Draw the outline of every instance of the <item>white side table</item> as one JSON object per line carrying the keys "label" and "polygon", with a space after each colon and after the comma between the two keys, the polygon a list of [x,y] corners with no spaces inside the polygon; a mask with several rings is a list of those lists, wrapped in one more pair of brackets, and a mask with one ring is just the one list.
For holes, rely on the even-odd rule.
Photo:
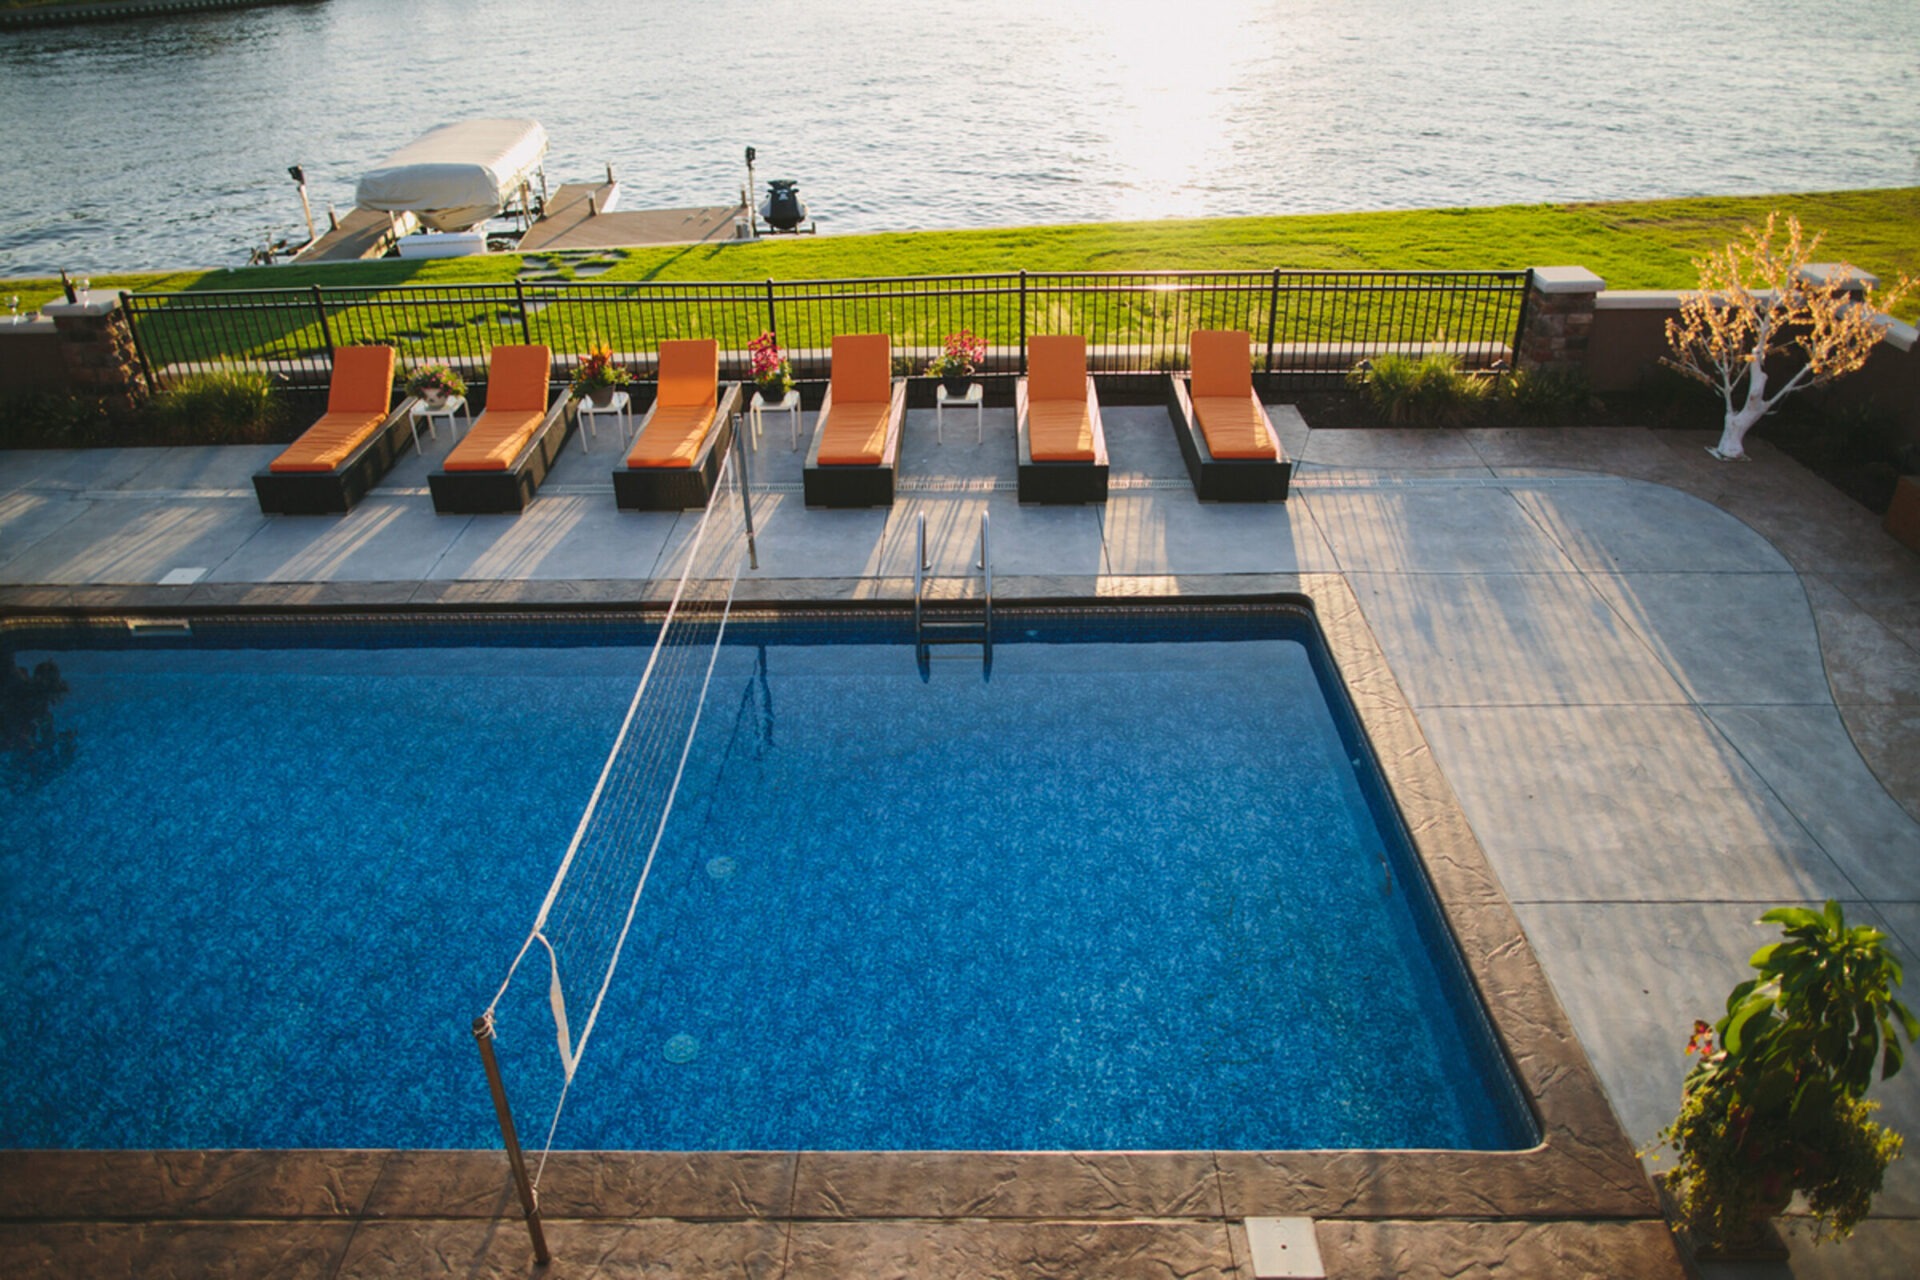
{"label": "white side table", "polygon": [[797,451],[800,422],[801,397],[797,388],[788,390],[778,403],[769,403],[762,392],[756,390],[750,405],[752,436],[756,446],[763,436],[765,414],[784,411],[789,415],[791,448]]}
{"label": "white side table", "polygon": [[943,444],[943,421],[945,409],[951,404],[962,408],[970,406],[976,410],[976,443],[983,443],[983,420],[984,388],[982,383],[972,382],[963,396],[952,396],[943,383],[936,387],[936,442]]}
{"label": "white side table", "polygon": [[620,430],[623,445],[629,441],[632,425],[631,403],[629,394],[623,390],[615,390],[609,403],[603,406],[595,405],[589,397],[582,397],[578,402],[577,415],[580,426],[584,428],[581,435],[583,453],[588,452],[587,435],[592,432],[597,440],[596,426],[594,419],[601,416],[613,416]]}
{"label": "white side table", "polygon": [[455,425],[456,417],[464,419],[469,429],[472,423],[465,396],[451,396],[440,405],[430,405],[417,396],[410,410],[410,425],[417,453],[423,453],[419,439],[420,424],[425,420],[429,435],[437,440],[437,432],[434,426],[434,419],[445,418],[448,422],[450,434],[454,439],[458,439],[458,430]]}

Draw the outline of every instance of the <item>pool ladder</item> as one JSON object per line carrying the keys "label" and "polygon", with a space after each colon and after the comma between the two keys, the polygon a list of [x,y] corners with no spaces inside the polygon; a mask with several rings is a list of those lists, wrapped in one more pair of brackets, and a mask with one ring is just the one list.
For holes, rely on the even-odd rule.
{"label": "pool ladder", "polygon": [[975,567],[981,575],[982,593],[979,599],[944,600],[936,604],[926,598],[926,587],[931,578],[925,513],[918,514],[913,606],[916,657],[923,679],[929,679],[934,647],[953,645],[979,645],[982,653],[983,678],[990,678],[993,652],[993,594],[988,515],[983,512],[980,519],[979,554]]}

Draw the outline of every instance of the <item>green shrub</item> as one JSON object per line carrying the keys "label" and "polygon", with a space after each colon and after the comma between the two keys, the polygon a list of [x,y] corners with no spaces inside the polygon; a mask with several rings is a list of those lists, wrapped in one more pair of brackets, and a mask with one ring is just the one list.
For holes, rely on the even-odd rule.
{"label": "green shrub", "polygon": [[1348,374],[1348,381],[1388,422],[1398,425],[1459,425],[1480,416],[1492,393],[1491,383],[1462,369],[1459,359],[1451,354],[1434,353],[1418,358],[1400,354],[1388,354],[1358,366]]}
{"label": "green shrub", "polygon": [[270,440],[283,417],[272,380],[265,372],[237,367],[224,367],[188,375],[165,388],[155,398],[153,410],[157,423],[168,437],[181,443],[219,444],[260,443]]}
{"label": "green shrub", "polygon": [[1516,369],[1503,375],[1497,380],[1495,393],[1502,409],[1513,415],[1536,421],[1560,421],[1586,408],[1591,399],[1591,387],[1583,370],[1569,368],[1541,370]]}
{"label": "green shrub", "polygon": [[116,423],[103,400],[52,392],[24,392],[0,398],[0,448],[62,448],[98,446],[121,443],[125,433]]}

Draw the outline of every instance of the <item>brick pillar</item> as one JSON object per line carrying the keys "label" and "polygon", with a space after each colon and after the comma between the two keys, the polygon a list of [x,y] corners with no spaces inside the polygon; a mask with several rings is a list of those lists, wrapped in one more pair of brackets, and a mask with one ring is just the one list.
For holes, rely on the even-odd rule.
{"label": "brick pillar", "polygon": [[59,339],[59,351],[67,389],[73,395],[101,400],[115,416],[132,413],[146,397],[147,390],[131,330],[118,298],[95,296],[78,303],[57,301],[46,304],[40,313],[53,319]]}
{"label": "brick pillar", "polygon": [[1529,370],[1586,369],[1588,342],[1593,323],[1597,296],[1605,287],[1604,280],[1581,266],[1532,267],[1526,309],[1526,319],[1519,343],[1518,367]]}

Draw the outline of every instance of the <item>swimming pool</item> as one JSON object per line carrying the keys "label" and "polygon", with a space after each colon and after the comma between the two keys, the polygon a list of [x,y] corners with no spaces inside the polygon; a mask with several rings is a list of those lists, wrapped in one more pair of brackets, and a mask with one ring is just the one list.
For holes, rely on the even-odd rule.
{"label": "swimming pool", "polygon": [[[555,1139],[560,1147],[659,1149],[1234,1149],[1527,1147],[1535,1136],[1304,611],[1242,608],[1193,613],[1059,609],[1004,615],[990,681],[975,664],[939,663],[923,682],[899,617],[812,614],[735,621],[722,654],[683,792],[609,1004]],[[0,977],[8,993],[0,1115],[5,1145],[64,1147],[494,1146],[498,1141],[467,1029],[523,936],[615,732],[652,633],[629,619],[445,620],[403,628],[346,619],[198,624],[196,637],[97,649],[50,636],[21,645],[16,662],[56,661],[70,690],[51,712],[73,759],[0,797]],[[551,1034],[513,1006],[503,1009],[500,1052],[527,1131],[545,1130],[539,1097],[520,1089],[552,1054]]]}

